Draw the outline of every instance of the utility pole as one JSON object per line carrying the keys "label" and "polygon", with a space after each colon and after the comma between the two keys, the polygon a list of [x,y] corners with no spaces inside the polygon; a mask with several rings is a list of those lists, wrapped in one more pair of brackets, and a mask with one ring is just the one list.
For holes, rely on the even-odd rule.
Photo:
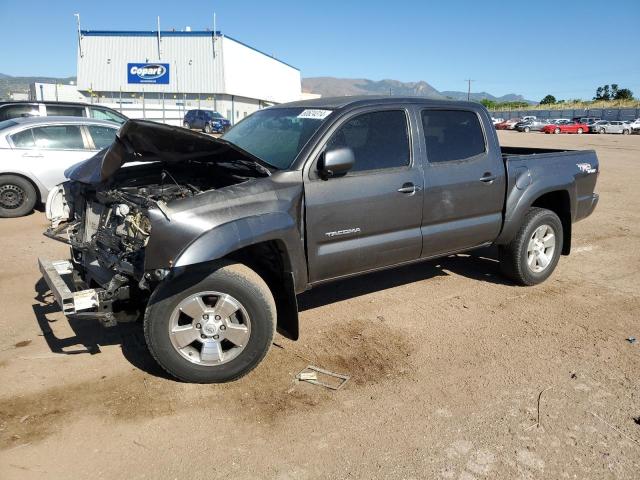
{"label": "utility pole", "polygon": [[464,81],[468,82],[468,90],[467,101],[471,101],[470,100],[471,82],[475,80],[472,79],[467,79]]}
{"label": "utility pole", "polygon": [[83,57],[81,38],[82,38],[81,31],[80,14],[78,13],[74,13],[75,18],[76,16],[77,22],[78,46],[79,52],[80,57]]}

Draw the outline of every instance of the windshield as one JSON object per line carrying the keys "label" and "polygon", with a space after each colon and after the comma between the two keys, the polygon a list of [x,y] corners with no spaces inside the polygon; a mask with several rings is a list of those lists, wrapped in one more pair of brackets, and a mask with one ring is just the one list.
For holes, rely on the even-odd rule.
{"label": "windshield", "polygon": [[209,111],[208,114],[211,118],[223,119],[224,118],[219,112],[215,111]]}
{"label": "windshield", "polygon": [[222,138],[236,145],[278,169],[286,169],[290,166],[310,138],[318,129],[325,119],[332,111],[328,110],[297,108],[271,108],[256,112],[245,119],[226,133]]}

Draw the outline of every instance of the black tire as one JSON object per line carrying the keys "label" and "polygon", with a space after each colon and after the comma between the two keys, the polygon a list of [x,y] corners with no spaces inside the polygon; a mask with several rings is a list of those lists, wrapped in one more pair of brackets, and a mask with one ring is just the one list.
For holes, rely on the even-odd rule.
{"label": "black tire", "polygon": [[206,123],[204,127],[204,132],[208,134],[211,134],[212,132],[212,128],[210,124]]}
{"label": "black tire", "polygon": [[[273,340],[277,316],[275,302],[268,286],[258,274],[243,264],[222,261],[214,271],[195,283],[191,282],[185,287],[179,277],[160,287],[153,294],[145,313],[144,322],[145,339],[152,355],[162,368],[179,380],[196,383],[221,383],[237,379],[248,373],[262,361],[270,347]],[[211,290],[231,295],[241,303],[251,317],[251,331],[246,345],[239,355],[226,363],[218,365],[203,365],[191,362],[183,357],[172,344],[169,333],[169,324],[172,313],[182,300],[193,294]]]}
{"label": "black tire", "polygon": [[525,127],[524,130],[525,133],[529,133],[530,131],[530,127]]}
{"label": "black tire", "polygon": [[[550,210],[539,208],[531,208],[525,217],[521,227],[515,237],[509,244],[499,247],[499,260],[503,274],[518,284],[529,286],[539,284],[548,278],[557,266],[563,245],[563,230],[562,223],[557,215]],[[555,248],[551,260],[546,268],[540,272],[533,271],[527,263],[527,251],[529,241],[536,230],[543,225],[548,225],[554,230],[555,240]]]}
{"label": "black tire", "polygon": [[32,183],[23,177],[15,175],[0,175],[0,218],[9,218],[25,216],[33,211],[37,201],[37,195],[36,190]]}
{"label": "black tire", "polygon": [[623,130],[623,135],[627,135],[629,134],[629,130],[628,129],[624,129],[626,130]]}
{"label": "black tire", "polygon": [[561,129],[559,128],[555,128],[554,133],[555,134],[559,134],[561,133]]}
{"label": "black tire", "polygon": [[184,128],[187,129],[191,129],[191,127],[189,123],[188,122],[184,122],[183,125]]}
{"label": "black tire", "polygon": [[603,128],[602,127],[599,131],[600,134],[605,134],[606,132],[607,131]]}

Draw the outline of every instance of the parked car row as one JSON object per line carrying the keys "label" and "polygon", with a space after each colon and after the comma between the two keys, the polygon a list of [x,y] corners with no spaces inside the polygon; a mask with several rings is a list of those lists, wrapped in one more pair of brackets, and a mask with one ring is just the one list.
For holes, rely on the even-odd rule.
{"label": "parked car row", "polygon": [[577,134],[588,133],[611,134],[623,134],[640,133],[640,119],[636,119],[632,121],[613,121],[605,120],[595,117],[578,117],[571,119],[559,118],[561,119],[539,119],[534,116],[527,116],[525,117],[509,119],[494,123],[496,130],[516,130],[527,133],[534,131],[557,134],[564,133],[573,133]]}

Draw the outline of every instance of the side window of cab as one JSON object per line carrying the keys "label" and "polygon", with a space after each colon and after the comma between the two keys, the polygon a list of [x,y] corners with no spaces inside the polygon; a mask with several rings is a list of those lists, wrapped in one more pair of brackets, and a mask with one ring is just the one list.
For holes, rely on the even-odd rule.
{"label": "side window of cab", "polygon": [[331,150],[347,147],[353,151],[355,163],[349,174],[393,168],[406,167],[410,162],[410,146],[407,116],[404,110],[386,110],[382,111],[360,114],[346,121],[333,135],[327,145],[326,150]]}

